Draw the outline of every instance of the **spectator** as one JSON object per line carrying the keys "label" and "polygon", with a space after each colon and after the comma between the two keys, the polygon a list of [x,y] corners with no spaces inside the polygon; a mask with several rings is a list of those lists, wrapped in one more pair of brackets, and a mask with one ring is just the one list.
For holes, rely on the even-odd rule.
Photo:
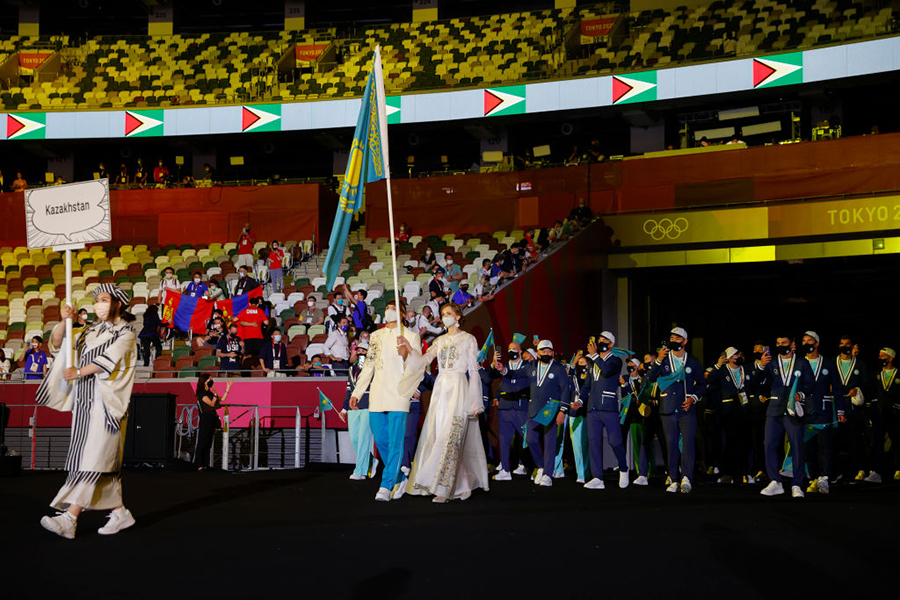
{"label": "spectator", "polygon": [[250,222],[244,224],[244,227],[238,241],[238,259],[234,262],[236,268],[242,265],[252,267],[253,261],[254,245],[257,241],[250,230]]}
{"label": "spectator", "polygon": [[223,312],[221,309],[215,309],[210,319],[206,323],[207,334],[203,335],[199,335],[194,337],[196,347],[199,348],[205,345],[210,346],[217,347],[220,338],[224,336],[227,330]]}
{"label": "spectator", "polygon": [[97,179],[109,179],[109,174],[105,167],[105,164],[101,161],[98,166],[97,175]]}
{"label": "spectator", "polygon": [[324,351],[331,362],[332,369],[336,370],[342,374],[349,369],[349,341],[347,333],[349,328],[349,318],[343,314],[335,318],[336,323],[334,328],[329,334],[324,346]]}
{"label": "spectator", "polygon": [[316,299],[312,296],[307,297],[307,308],[298,315],[300,322],[305,324],[307,327],[324,324],[325,316],[324,312],[316,307]]}
{"label": "spectator", "polygon": [[3,192],[5,188],[5,180],[1,169],[0,172],[0,192]]}
{"label": "spectator", "polygon": [[193,274],[193,281],[189,283],[185,288],[185,294],[191,297],[201,298],[205,296],[209,288],[202,280],[202,275],[200,271],[195,271]]}
{"label": "spectator", "polygon": [[402,222],[400,226],[399,233],[396,238],[397,243],[405,243],[409,241],[410,235],[408,226],[406,222]]}
{"label": "spectator", "polygon": [[461,268],[457,263],[456,265],[452,256],[448,255],[445,259],[445,282],[449,290],[449,294],[454,294],[459,288],[460,283],[465,277]]}
{"label": "spectator", "polygon": [[43,341],[40,336],[33,336],[30,347],[23,355],[24,365],[25,379],[31,380],[38,379],[43,379],[47,369],[48,363],[48,359],[47,354],[40,348]]}
{"label": "spectator", "polygon": [[479,284],[476,285],[473,291],[475,296],[479,302],[486,302],[493,299],[493,287],[490,283],[490,278],[487,276],[483,276],[480,280]]}
{"label": "spectator", "polygon": [[159,284],[160,296],[160,303],[164,302],[165,293],[169,291],[180,292],[181,284],[175,276],[175,270],[171,267],[166,267],[164,270],[164,275]]}
{"label": "spectator", "polygon": [[479,269],[478,274],[479,279],[483,277],[488,277],[489,279],[491,275],[492,265],[492,261],[489,259],[482,259],[482,267]]}
{"label": "spectator", "polygon": [[728,31],[725,38],[722,46],[723,54],[726,55],[732,55],[736,54],[736,48],[737,44],[735,31]]}
{"label": "spectator", "polygon": [[219,181],[217,177],[216,170],[208,163],[204,163],[204,180],[213,182],[214,183]]}
{"label": "spectator", "polygon": [[336,316],[345,316],[349,318],[351,313],[351,309],[346,302],[342,292],[338,291],[334,295],[332,304],[328,308],[328,317],[333,318]]}
{"label": "spectator", "polygon": [[238,335],[238,324],[233,322],[228,325],[228,334],[220,338],[216,350],[216,355],[220,360],[220,369],[227,372],[229,377],[233,376],[240,375],[241,364],[244,353],[244,342]]}
{"label": "spectator", "polygon": [[520,250],[520,246],[517,242],[510,245],[506,255],[504,264],[509,266],[512,273],[516,275],[522,272],[524,265],[524,258],[523,254]]}
{"label": "spectator", "polygon": [[186,174],[182,177],[181,186],[185,188],[191,188],[195,187],[195,180],[193,176],[189,174]]}
{"label": "spectator", "polygon": [[317,354],[313,356],[311,362],[301,367],[300,370],[307,372],[310,376],[317,377],[329,376],[331,374],[329,366],[324,364],[322,355]]}
{"label": "spectator", "polygon": [[265,313],[259,306],[259,298],[251,298],[248,308],[242,311],[235,317],[239,325],[239,335],[244,341],[244,347],[247,355],[258,356],[263,340],[263,326],[267,320]]}
{"label": "spectator", "polygon": [[120,166],[120,171],[114,182],[118,185],[126,185],[129,183],[129,179],[126,166],[123,162]]}
{"label": "spectator", "polygon": [[512,273],[504,269],[504,262],[505,262],[503,253],[499,253],[495,255],[491,269],[490,276],[490,282],[492,286],[497,286],[501,282],[506,279],[513,277]]}
{"label": "spectator", "polygon": [[62,185],[66,183],[62,176],[57,176],[55,182],[51,185],[57,186]]}
{"label": "spectator", "polygon": [[412,309],[407,309],[406,317],[407,327],[413,332],[418,334],[424,340],[427,335],[430,339],[442,334],[444,331],[443,327],[434,323],[430,320],[431,311],[431,307],[427,306],[423,306],[423,314],[418,314]]}
{"label": "spectator", "polygon": [[245,265],[241,265],[239,269],[239,280],[235,289],[234,295],[238,296],[260,287],[260,285],[257,280],[250,276],[251,266]]}
{"label": "spectator", "polygon": [[283,281],[283,264],[285,256],[283,250],[280,246],[278,241],[276,240],[271,243],[271,250],[268,255],[267,262],[269,273],[272,283],[272,288],[273,292],[282,292],[284,288]]}
{"label": "spectator", "polygon": [[421,259],[422,266],[428,271],[432,269],[436,264],[436,258],[433,251],[431,247],[427,247]]}
{"label": "spectator", "polygon": [[0,380],[10,380],[11,362],[6,356],[4,351],[0,348]]}
{"label": "spectator", "polygon": [[197,387],[197,407],[200,412],[197,440],[194,457],[194,462],[199,472],[209,468],[209,461],[215,430],[221,427],[221,422],[216,412],[218,408],[223,406],[222,402],[227,398],[233,382],[229,381],[224,395],[220,398],[214,390],[212,376],[208,373],[202,373],[199,377]]}
{"label": "spectator", "polygon": [[276,378],[287,377],[283,371],[287,368],[287,350],[286,346],[282,341],[281,330],[277,327],[272,331],[271,341],[262,345],[259,352],[259,363],[267,377]]}
{"label": "spectator", "polygon": [[639,69],[644,67],[644,61],[640,52],[636,52],[631,62],[631,69]]}
{"label": "spectator", "polygon": [[429,291],[432,298],[439,297],[445,297],[447,292],[446,282],[444,281],[445,269],[438,267],[435,271],[433,278],[429,282]]}
{"label": "spectator", "polygon": [[601,162],[606,158],[601,149],[600,146],[599,140],[595,139],[591,141],[587,151],[582,158],[582,162],[592,163]]}
{"label": "spectator", "polygon": [[25,189],[27,189],[27,182],[23,177],[21,172],[17,172],[17,178],[13,181],[12,188],[12,192],[24,192]]}
{"label": "spectator", "polygon": [[451,301],[464,309],[472,306],[476,299],[468,292],[469,288],[469,280],[464,280],[459,283],[459,288],[453,295]]}
{"label": "spectator", "polygon": [[141,158],[137,158],[137,162],[133,182],[140,185],[145,185],[147,181],[147,174],[143,164]]}
{"label": "spectator", "polygon": [[73,329],[79,329],[84,328],[90,325],[88,318],[88,313],[87,309],[83,308],[78,311],[77,317],[73,321]]}
{"label": "spectator", "polygon": [[569,219],[578,221],[584,223],[590,222],[592,220],[593,216],[592,210],[586,205],[583,197],[579,202],[579,206],[573,209],[570,214]]}
{"label": "spectator", "polygon": [[217,279],[210,279],[205,297],[210,300],[215,301],[227,299],[227,294],[225,289]]}
{"label": "spectator", "polygon": [[703,136],[700,140],[699,145],[701,147],[708,147],[710,146],[710,142],[709,142],[707,137]]}
{"label": "spectator", "polygon": [[353,325],[360,331],[369,329],[372,325],[371,318],[368,312],[368,307],[366,301],[368,294],[366,290],[360,289],[355,292],[355,297],[356,301],[352,313]]}
{"label": "spectator", "polygon": [[154,168],[153,175],[153,179],[156,184],[164,184],[168,181],[169,175],[169,171],[165,165],[163,159],[159,159],[158,166]]}
{"label": "spectator", "polygon": [[143,326],[138,337],[141,345],[143,360],[143,366],[147,368],[150,364],[150,349],[152,345],[155,349],[155,356],[159,358],[162,354],[162,347],[159,330],[162,325],[159,315],[159,309],[157,304],[149,305],[143,317]]}

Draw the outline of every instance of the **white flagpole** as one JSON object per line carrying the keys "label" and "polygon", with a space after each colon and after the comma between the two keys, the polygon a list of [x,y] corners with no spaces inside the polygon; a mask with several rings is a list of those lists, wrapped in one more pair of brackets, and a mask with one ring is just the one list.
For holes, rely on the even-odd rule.
{"label": "white flagpole", "polygon": [[396,243],[393,209],[387,133],[387,120],[383,73],[380,52],[380,46],[376,46],[373,67],[375,73],[376,95],[382,151],[386,185],[393,274],[395,309],[397,320],[398,334],[402,336],[402,317],[400,307],[399,282],[397,262]]}

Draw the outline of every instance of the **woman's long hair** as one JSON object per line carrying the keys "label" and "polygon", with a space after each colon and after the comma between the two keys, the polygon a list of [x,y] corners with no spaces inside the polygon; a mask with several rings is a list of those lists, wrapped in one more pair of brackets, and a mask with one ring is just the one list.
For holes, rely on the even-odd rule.
{"label": "woman's long hair", "polygon": [[210,373],[202,373],[199,377],[197,386],[196,395],[198,400],[205,396],[207,391],[207,383],[212,377]]}

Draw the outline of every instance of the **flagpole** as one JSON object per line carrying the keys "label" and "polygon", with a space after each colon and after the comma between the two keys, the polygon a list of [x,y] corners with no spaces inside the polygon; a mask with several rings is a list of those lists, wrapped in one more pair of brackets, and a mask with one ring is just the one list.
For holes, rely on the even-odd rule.
{"label": "flagpole", "polygon": [[[392,198],[392,192],[391,179],[388,156],[388,148],[386,143],[383,143],[383,156],[387,194],[387,203],[389,222],[394,291],[395,310],[397,318],[398,335],[402,335],[402,317],[400,308],[399,281],[397,263],[396,242]],[[380,46],[376,46],[373,67],[379,74],[376,78],[378,107],[380,130],[385,141],[387,140],[387,127],[386,104],[384,89],[384,83],[381,60]]]}

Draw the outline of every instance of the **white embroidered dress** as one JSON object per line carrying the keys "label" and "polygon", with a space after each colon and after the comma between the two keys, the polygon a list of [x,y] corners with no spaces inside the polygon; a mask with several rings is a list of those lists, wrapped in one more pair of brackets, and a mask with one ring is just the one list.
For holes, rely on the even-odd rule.
{"label": "white embroidered dress", "polygon": [[431,348],[422,357],[427,366],[437,356],[439,369],[409,477],[408,494],[417,495],[429,494],[451,498],[457,498],[478,488],[489,490],[489,476],[477,418],[473,416],[483,410],[481,386],[477,360],[478,349],[475,337],[465,331],[453,336],[446,334],[437,338]]}
{"label": "white embroidered dress", "polygon": [[[71,438],[65,468],[68,473],[66,481],[50,506],[63,510],[72,504],[88,509],[113,509],[122,505],[122,496],[120,474],[128,408],[130,401],[136,367],[136,337],[132,326],[120,318],[116,323],[97,323],[75,334],[75,363],[80,369],[92,363],[102,369],[99,373],[68,384],[63,381],[63,372],[66,366],[63,358],[56,360],[37,392],[36,400],[39,404],[64,412],[72,412]],[[63,348],[69,340],[63,339]]]}

